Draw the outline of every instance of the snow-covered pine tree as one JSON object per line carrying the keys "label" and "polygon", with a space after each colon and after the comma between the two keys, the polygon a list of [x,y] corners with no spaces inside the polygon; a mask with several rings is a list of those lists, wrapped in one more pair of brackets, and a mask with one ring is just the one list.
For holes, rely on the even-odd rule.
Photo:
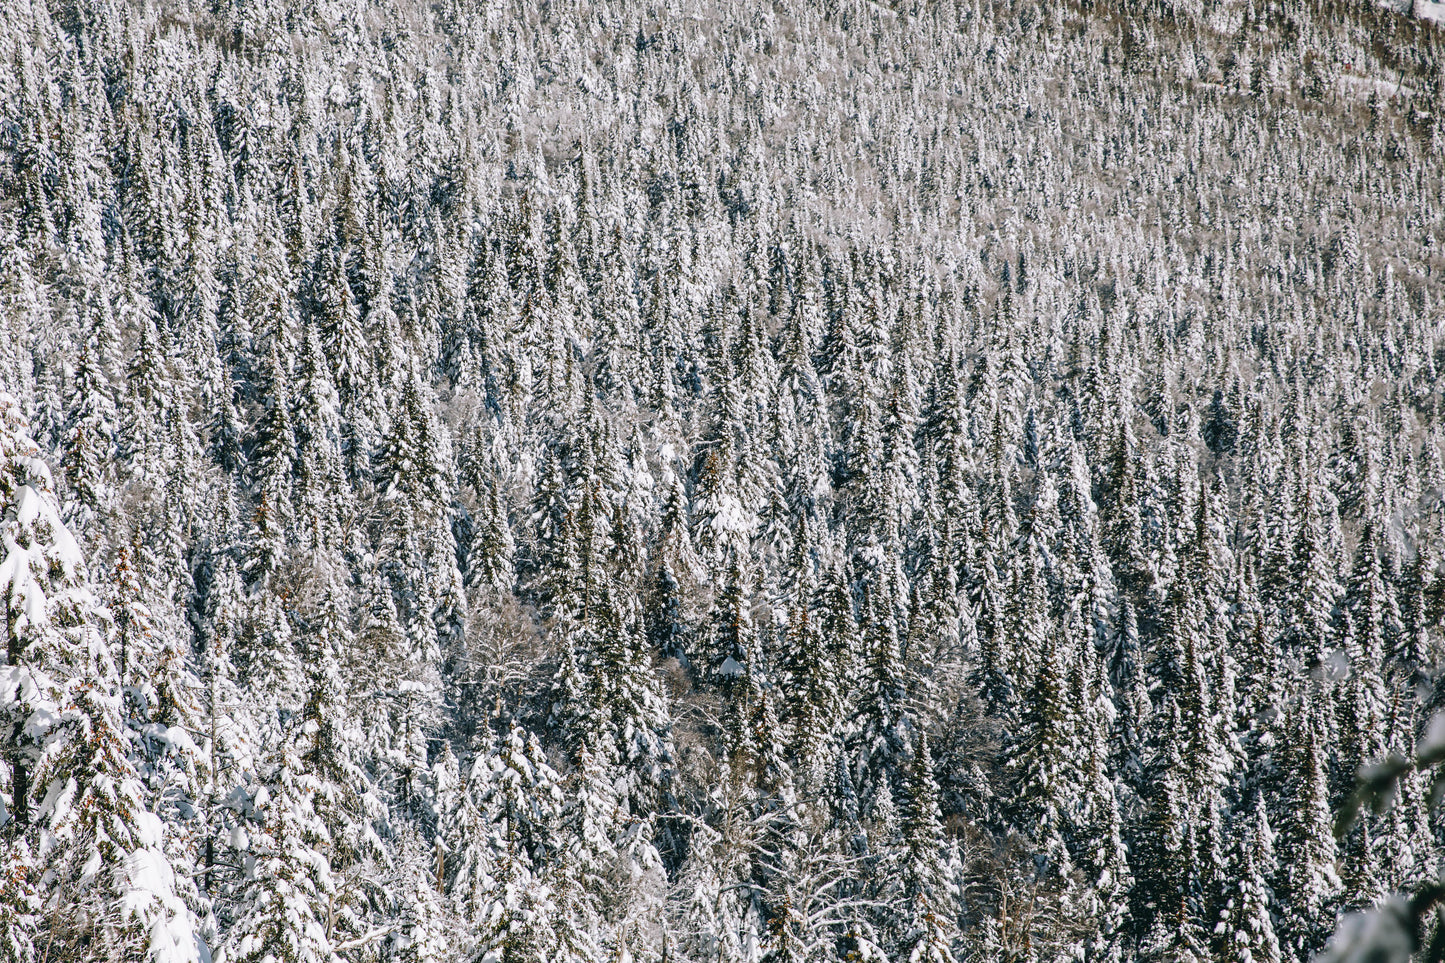
{"label": "snow-covered pine tree", "polygon": [[3,755],[8,789],[2,831],[13,848],[5,890],[6,952],[18,961],[39,958],[48,951],[71,957],[97,951],[108,958],[197,959],[196,917],[183,898],[189,881],[177,879],[165,851],[167,827],[148,806],[150,796],[132,761],[133,747],[123,716],[123,689],[113,650],[115,625],[92,586],[80,548],[62,520],[51,474],[13,397],[0,393],[0,515],[7,630],[6,660],[0,668],[0,706],[7,724]]}

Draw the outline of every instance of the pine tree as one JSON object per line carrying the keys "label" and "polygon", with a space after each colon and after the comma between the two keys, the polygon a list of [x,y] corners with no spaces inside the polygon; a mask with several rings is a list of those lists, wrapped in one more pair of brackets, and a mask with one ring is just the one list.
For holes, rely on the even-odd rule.
{"label": "pine tree", "polygon": [[926,735],[920,734],[913,748],[914,758],[905,784],[901,831],[906,850],[903,868],[902,894],[908,914],[899,955],[911,963],[950,963],[954,958],[951,949],[954,912],[953,899],[943,862],[945,847],[938,800],[938,787],[933,775],[933,766]]}
{"label": "pine tree", "polygon": [[155,483],[164,476],[166,468],[161,434],[167,406],[174,401],[169,390],[172,377],[166,358],[168,354],[162,332],[158,330],[151,315],[145,314],[139,319],[141,325],[137,345],[126,370],[128,391],[122,400],[120,416],[120,456],[127,468],[137,477]]}
{"label": "pine tree", "polygon": [[1320,710],[1306,703],[1292,713],[1287,730],[1289,737],[1284,805],[1278,822],[1279,867],[1276,891],[1280,899],[1282,924],[1279,942],[1287,951],[1302,956],[1316,951],[1324,942],[1333,902],[1338,896],[1340,883],[1336,873],[1336,844],[1332,831]]}
{"label": "pine tree", "polygon": [[853,726],[860,785],[865,797],[881,791],[883,784],[893,782],[906,754],[906,742],[911,722],[906,713],[908,695],[899,643],[900,630],[896,622],[897,608],[888,592],[888,585],[880,580],[866,587],[862,630],[863,664],[860,668],[857,691],[857,704]]}
{"label": "pine tree", "polygon": [[[166,827],[146,806],[147,793],[134,766],[122,713],[121,680],[111,650],[112,619],[94,592],[77,542],[62,522],[51,475],[12,397],[0,394],[0,489],[8,643],[0,678],[0,711],[10,723],[2,751],[10,797],[4,834],[14,847],[4,891],[17,926],[5,928],[6,952],[23,960],[44,946],[68,956],[98,950],[109,958],[138,958],[148,952],[166,958],[195,958],[194,916],[184,902],[164,851]],[[74,912],[36,917],[36,905],[55,906],[61,898]]]}
{"label": "pine tree", "polygon": [[298,530],[313,549],[322,552],[335,548],[340,541],[349,506],[342,493],[346,490],[341,444],[340,404],[315,328],[307,326],[304,338],[293,431],[296,447],[294,468]]}
{"label": "pine tree", "polygon": [[1299,494],[1301,523],[1297,530],[1290,561],[1291,601],[1286,623],[1289,643],[1310,668],[1319,667],[1328,657],[1331,625],[1339,594],[1319,504],[1319,498],[1311,480],[1303,483]]}
{"label": "pine tree", "polygon": [[1151,796],[1138,831],[1131,866],[1138,885],[1134,888],[1132,913],[1140,940],[1140,957],[1151,959],[1205,960],[1208,934],[1199,915],[1200,882],[1192,815],[1193,806],[1187,790],[1188,772],[1184,763],[1179,734],[1183,732],[1178,705],[1170,701],[1162,708],[1162,722],[1147,777],[1158,787]]}
{"label": "pine tree", "polygon": [[617,599],[610,587],[604,586],[589,619],[595,626],[595,641],[590,645],[592,698],[598,718],[615,741],[617,760],[627,774],[619,786],[632,813],[640,818],[655,811],[664,797],[669,780],[673,752],[667,709],[641,638],[633,599]]}
{"label": "pine tree", "polygon": [[293,520],[293,477],[296,446],[291,414],[292,400],[288,376],[277,348],[273,343],[267,362],[263,413],[256,426],[252,443],[253,490],[257,498],[255,533],[248,553],[247,574],[253,584],[265,582],[283,566],[286,555],[285,545]]}
{"label": "pine tree", "polygon": [[102,314],[87,333],[73,377],[65,428],[65,449],[62,465],[75,507],[69,514],[84,513],[81,519],[88,521],[103,510],[112,495],[112,464],[114,460],[118,415],[115,405],[111,367],[115,348],[115,334],[110,328],[109,319]]}
{"label": "pine tree", "polygon": [[1268,882],[1274,870],[1273,835],[1268,823],[1262,800],[1256,799],[1251,809],[1240,813],[1229,855],[1229,883],[1224,894],[1223,915],[1215,930],[1215,941],[1222,958],[1249,963],[1278,963],[1283,958],[1274,923],[1272,892]]}
{"label": "pine tree", "polygon": [[626,813],[612,783],[611,760],[605,746],[597,749],[584,745],[579,753],[578,764],[563,788],[567,799],[561,814],[565,842],[551,873],[559,913],[553,935],[556,948],[554,958],[587,963],[603,958],[602,934],[606,933],[606,921],[625,905],[625,892],[618,892],[622,872],[629,867],[618,843],[626,831]]}
{"label": "pine tree", "polygon": [[336,941],[329,910],[342,895],[324,852],[330,845],[330,835],[312,810],[321,782],[307,770],[292,737],[288,736],[274,754],[266,782],[257,788],[251,801],[257,823],[249,828],[245,859],[254,865],[236,894],[230,912],[233,917],[221,949],[229,960],[254,961],[284,959],[307,963],[334,959]]}
{"label": "pine tree", "polygon": [[1064,876],[1073,871],[1068,841],[1074,829],[1070,815],[1082,787],[1076,778],[1077,723],[1066,695],[1067,679],[1066,661],[1059,651],[1059,642],[1051,633],[1042,639],[1044,645],[1020,723],[1020,729],[1009,754],[1013,824],[1031,833],[1039,860],[1049,874]]}
{"label": "pine tree", "polygon": [[562,801],[559,776],[543,760],[536,740],[513,725],[474,765],[468,782],[469,816],[454,823],[453,830],[471,829],[473,835],[457,838],[448,848],[456,855],[457,873],[449,889],[463,916],[471,921],[475,945],[468,952],[479,959],[491,955],[508,962],[546,959],[553,913],[552,894],[543,877],[544,867],[556,855],[558,822]]}
{"label": "pine tree", "polygon": [[509,593],[514,589],[515,575],[515,544],[504,503],[495,486],[490,486],[481,494],[482,504],[474,522],[475,527],[468,551],[467,578],[471,584],[488,586],[498,593]]}
{"label": "pine tree", "polygon": [[841,704],[834,686],[834,667],[830,664],[828,648],[814,606],[818,590],[814,558],[816,551],[804,514],[794,539],[788,621],[782,643],[778,669],[784,694],[783,721],[790,728],[792,753],[805,765],[815,760],[821,761],[820,751],[829,737]]}
{"label": "pine tree", "polygon": [[1130,412],[1120,412],[1116,439],[1109,454],[1110,491],[1106,504],[1104,547],[1109,556],[1115,582],[1137,609],[1150,584],[1150,572],[1143,545],[1143,522],[1140,516],[1141,501],[1136,478],[1138,443],[1134,434]]}

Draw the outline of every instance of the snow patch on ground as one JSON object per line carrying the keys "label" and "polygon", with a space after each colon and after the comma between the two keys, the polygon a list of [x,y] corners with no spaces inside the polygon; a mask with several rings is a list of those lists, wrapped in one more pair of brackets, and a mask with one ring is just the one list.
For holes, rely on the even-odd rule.
{"label": "snow patch on ground", "polygon": [[[1383,98],[1391,98],[1397,96],[1411,96],[1414,92],[1413,88],[1388,79],[1350,74],[1344,74],[1339,79],[1342,89],[1347,92],[1366,99],[1372,92]],[[1444,3],[1436,6],[1445,7]]]}
{"label": "snow patch on ground", "polygon": [[1379,6],[1403,15],[1412,16],[1416,18],[1445,24],[1445,2],[1435,2],[1435,0],[1381,0]]}
{"label": "snow patch on ground", "polygon": [[1433,0],[1414,0],[1412,11],[1413,15],[1417,18],[1445,24],[1445,2],[1433,2]]}

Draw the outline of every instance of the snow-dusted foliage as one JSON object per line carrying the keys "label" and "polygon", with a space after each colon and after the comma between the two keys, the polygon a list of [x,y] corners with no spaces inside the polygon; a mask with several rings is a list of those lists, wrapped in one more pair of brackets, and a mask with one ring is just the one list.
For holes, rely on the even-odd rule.
{"label": "snow-dusted foliage", "polygon": [[0,574],[7,628],[0,664],[0,963],[102,960],[205,963],[975,961],[1355,961],[1445,954],[1437,916],[1445,818],[1437,809],[1445,701],[1445,35],[1434,7],[1353,0],[927,0],[14,0],[0,5]]}
{"label": "snow-dusted foliage", "polygon": [[201,951],[196,914],[186,900],[190,880],[179,879],[167,845],[168,828],[151,807],[150,793],[142,778],[144,748],[140,735],[124,723],[126,693],[112,655],[114,623],[92,588],[83,554],[63,521],[50,472],[14,397],[0,392],[0,588],[4,593],[8,629],[6,663],[0,667],[0,716],[5,723],[4,755],[9,793],[0,816],[11,852],[7,860],[3,934],[6,958],[147,958],[157,961],[195,961]]}

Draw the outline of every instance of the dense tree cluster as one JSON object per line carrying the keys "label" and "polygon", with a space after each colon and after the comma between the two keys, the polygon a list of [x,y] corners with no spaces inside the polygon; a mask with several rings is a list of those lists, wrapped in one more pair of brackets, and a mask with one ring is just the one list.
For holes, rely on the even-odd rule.
{"label": "dense tree cluster", "polygon": [[1337,837],[1333,817],[1364,765],[1414,749],[1431,711],[1445,706],[1445,29],[1354,1],[710,0],[12,0],[0,6],[0,553],[8,636],[0,667],[0,961],[813,961],[1306,961],[1340,917],[1436,874],[1445,832],[1420,773]]}

